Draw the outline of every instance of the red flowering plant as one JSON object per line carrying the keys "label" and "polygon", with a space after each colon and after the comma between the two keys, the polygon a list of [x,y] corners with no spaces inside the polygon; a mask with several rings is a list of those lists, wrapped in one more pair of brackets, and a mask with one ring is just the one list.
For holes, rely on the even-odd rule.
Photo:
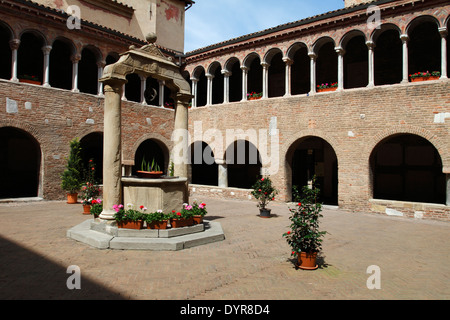
{"label": "red flowering plant", "polygon": [[275,197],[278,193],[278,191],[273,187],[271,179],[268,177],[261,177],[263,178],[257,180],[255,184],[251,187],[253,188],[252,194],[258,202],[257,206],[261,209],[265,209],[269,202],[275,200]]}
{"label": "red flowering plant", "polygon": [[[203,203],[198,204],[195,200],[192,205],[188,207],[190,207],[192,211],[194,216],[200,216],[204,217],[207,213],[206,206],[206,204],[202,202]],[[188,206],[184,207],[187,208],[187,207]]]}
{"label": "red flowering plant", "polygon": [[321,85],[317,85],[317,89],[321,89],[332,88],[338,87],[338,83],[336,82],[332,83],[322,83]]}
{"label": "red flowering plant", "polygon": [[95,199],[91,201],[91,205],[90,212],[92,214],[96,217],[102,212],[103,208],[102,200],[100,199]]}
{"label": "red flowering plant", "polygon": [[82,204],[85,205],[93,205],[92,201],[98,197],[100,193],[100,189],[96,183],[95,178],[95,164],[92,158],[89,161],[88,168],[85,172],[84,176],[86,181],[81,190],[82,194],[81,196],[82,198]]}
{"label": "red flowering plant", "polygon": [[290,208],[291,215],[289,219],[291,220],[290,230],[283,234],[283,236],[291,247],[292,251],[291,255],[296,256],[303,252],[311,253],[320,251],[324,235],[326,234],[326,231],[319,231],[319,218],[322,217],[322,205],[317,200],[320,190],[317,188],[314,177],[312,187],[305,186],[302,188],[302,192],[300,200],[294,209]]}
{"label": "red flowering plant", "polygon": [[247,97],[248,99],[253,98],[260,98],[262,97],[262,93],[250,92],[252,93],[247,93]]}
{"label": "red flowering plant", "polygon": [[424,72],[417,72],[413,74],[410,74],[410,78],[412,79],[421,77],[426,78],[433,76],[436,77],[440,77],[440,75],[441,75],[439,71],[435,71],[431,72],[428,71]]}
{"label": "red flowering plant", "polygon": [[114,215],[114,219],[118,222],[131,221],[135,221],[142,220],[144,216],[144,215],[143,211],[141,211],[134,209],[132,204],[127,204],[128,209],[125,209],[123,205],[119,204],[120,205],[113,205],[113,209],[117,212]]}

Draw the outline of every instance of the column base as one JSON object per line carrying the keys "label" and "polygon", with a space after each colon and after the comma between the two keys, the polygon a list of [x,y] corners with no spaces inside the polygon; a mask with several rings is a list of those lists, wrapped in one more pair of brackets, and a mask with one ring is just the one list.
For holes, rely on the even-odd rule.
{"label": "column base", "polygon": [[99,216],[100,219],[109,221],[114,220],[114,214],[117,213],[113,210],[103,210],[101,214]]}

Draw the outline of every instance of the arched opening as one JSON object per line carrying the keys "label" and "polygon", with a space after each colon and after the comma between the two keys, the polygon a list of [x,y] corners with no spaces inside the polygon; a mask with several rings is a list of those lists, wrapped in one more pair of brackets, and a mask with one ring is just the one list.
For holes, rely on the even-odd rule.
{"label": "arched opening", "polygon": [[306,46],[298,44],[294,49],[294,52],[291,59],[292,59],[293,63],[291,67],[291,95],[302,94],[307,94],[310,90],[310,59],[308,55],[308,50]]}
{"label": "arched opening", "polygon": [[381,26],[381,29],[375,35],[374,40],[375,44],[374,53],[374,85],[387,85],[400,83],[402,80],[402,42],[400,38],[400,33],[396,27],[389,25]]}
{"label": "arched opening", "polygon": [[261,168],[262,167],[259,152],[253,144],[245,140],[237,140],[227,148],[225,156],[227,167],[228,187],[243,188],[247,189],[252,187],[253,185],[260,176]]}
{"label": "arched opening", "polygon": [[112,53],[108,54],[108,55],[105,60],[106,64],[106,65],[113,64],[118,61],[119,57],[120,56],[116,53]]}
{"label": "arched opening", "polygon": [[0,198],[39,197],[39,189],[41,158],[41,152],[39,144],[35,138],[23,130],[11,127],[2,127],[0,131]]}
{"label": "arched opening", "polygon": [[53,42],[52,46],[52,50],[50,52],[49,79],[50,84],[52,87],[70,90],[72,89],[72,64],[71,57],[73,53],[73,48],[70,44],[63,40],[58,40],[58,39]]}
{"label": "arched opening", "polygon": [[206,105],[207,101],[207,80],[205,71],[202,67],[198,69],[197,68],[194,74],[194,78],[198,79],[197,88],[197,97],[196,95],[197,103],[197,107],[201,107]]}
{"label": "arched opening", "polygon": [[137,103],[141,102],[141,80],[138,74],[133,73],[126,75],[127,82],[128,81],[125,85],[125,96],[128,101],[139,102]]}
{"label": "arched opening", "polygon": [[427,140],[419,136],[411,134],[398,134],[387,138],[380,142],[373,150],[370,159],[370,164],[373,182],[373,198],[380,199],[418,202],[439,203],[445,204],[446,195],[445,192],[445,176],[442,172],[442,163],[440,155],[434,146]]}
{"label": "arched opening", "polygon": [[[316,182],[320,190],[319,200],[325,204],[338,205],[338,166],[336,153],[330,144],[322,138],[316,137],[306,137],[298,140],[292,145],[288,154],[287,159],[291,166],[291,175],[293,190],[296,188],[300,192],[302,187],[308,185],[312,180],[315,175]],[[292,200],[295,200],[295,192],[293,191]]]}
{"label": "arched opening", "polygon": [[262,93],[262,67],[260,57],[256,54],[252,54],[246,59],[245,66],[248,67],[247,86],[247,93]]}
{"label": "arched opening", "polygon": [[242,72],[239,61],[237,58],[235,58],[227,64],[227,68],[231,73],[230,77],[229,78],[229,102],[237,102],[242,100]]}
{"label": "arched opening", "polygon": [[408,53],[409,73],[412,74],[417,72],[434,71],[441,71],[441,38],[438,29],[437,22],[427,17],[422,19],[418,18],[412,23],[408,32],[409,37],[408,48]]}
{"label": "arched opening", "polygon": [[11,39],[11,33],[9,29],[0,23],[0,59],[2,62],[0,65],[0,78],[9,80],[11,77],[11,67],[12,53],[9,42]]}
{"label": "arched opening", "polygon": [[147,172],[146,168],[142,168],[142,163],[143,165],[143,160],[151,165],[153,161],[158,165],[163,174],[167,174],[168,160],[169,154],[167,149],[165,145],[159,141],[155,139],[148,139],[141,143],[137,150],[135,154],[135,164],[132,170],[132,174],[136,175],[137,171],[141,171],[143,169]]}
{"label": "arched opening", "polygon": [[218,165],[216,164],[213,152],[210,146],[206,142],[197,141],[190,146],[191,164],[191,183],[196,184],[216,186],[218,185]]}
{"label": "arched opening", "polygon": [[148,105],[159,106],[160,106],[160,85],[158,80],[151,77],[146,78],[146,88],[144,94],[145,101]]}
{"label": "arched opening", "polygon": [[345,51],[344,58],[344,88],[353,88],[364,87],[368,85],[368,50],[365,39],[364,35],[354,35],[344,46]]}
{"label": "arched opening", "polygon": [[211,103],[214,104],[219,104],[223,103],[224,99],[224,77],[221,71],[222,71],[220,64],[216,62],[217,63],[213,63],[210,67],[210,73],[213,77],[212,82],[212,99]]}
{"label": "arched opening", "polygon": [[285,71],[286,69],[285,64],[283,61],[283,56],[282,52],[278,49],[272,49],[268,54],[266,58],[270,66],[268,70],[268,97],[279,97],[284,95],[286,91],[285,90]]}
{"label": "arched opening", "polygon": [[78,68],[78,88],[80,92],[92,94],[96,95],[98,90],[98,68],[97,63],[98,59],[96,54],[89,48],[87,47],[82,50],[81,57]]}
{"label": "arched opening", "polygon": [[337,58],[337,54],[334,48],[335,48],[334,42],[330,39],[322,39],[318,44],[319,48],[315,48],[315,52],[317,52],[316,69],[316,85],[336,83],[338,80]]}
{"label": "arched opening", "polygon": [[18,64],[17,62],[18,78],[21,79],[30,79],[30,77],[33,77],[42,84],[43,76],[43,53],[42,48],[45,44],[42,37],[36,35],[30,32],[25,32],[21,37],[20,45],[18,51]]}
{"label": "arched opening", "polygon": [[93,160],[96,166],[95,177],[96,181],[101,184],[103,180],[103,132],[94,132],[85,136],[80,140],[81,150],[81,156],[84,168],[89,168],[89,160]]}

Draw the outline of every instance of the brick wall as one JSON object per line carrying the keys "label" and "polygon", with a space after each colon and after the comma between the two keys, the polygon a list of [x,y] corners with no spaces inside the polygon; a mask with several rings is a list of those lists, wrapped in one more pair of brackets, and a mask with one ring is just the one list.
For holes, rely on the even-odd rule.
{"label": "brick wall", "polygon": [[[211,129],[218,129],[223,135],[223,151],[228,147],[225,138],[227,129],[259,130],[268,129],[272,117],[276,117],[280,144],[279,160],[280,164],[278,172],[272,176],[275,185],[280,191],[279,200],[290,201],[291,171],[287,154],[293,143],[307,136],[315,136],[325,139],[333,148],[338,158],[338,191],[339,207],[350,210],[373,210],[369,200],[372,196],[369,159],[374,147],[384,138],[399,133],[408,133],[422,136],[434,145],[440,154],[444,169],[450,166],[450,118],[441,123],[435,121],[435,115],[450,110],[450,80],[438,80],[426,82],[345,90],[341,92],[323,93],[310,96],[303,95],[286,98],[275,98],[245,102],[239,102],[191,109],[189,122],[190,134],[194,139],[195,130],[199,130],[200,123],[204,133]],[[427,209],[426,217],[433,217],[433,211],[437,219],[450,220],[450,207],[443,206],[438,209]],[[223,156],[215,152],[216,159]],[[208,143],[212,142],[204,139]]]}

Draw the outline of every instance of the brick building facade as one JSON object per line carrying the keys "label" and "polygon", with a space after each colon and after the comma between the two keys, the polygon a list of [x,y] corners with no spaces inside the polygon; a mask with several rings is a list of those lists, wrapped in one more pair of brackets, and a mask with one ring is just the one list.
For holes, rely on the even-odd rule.
{"label": "brick building facade", "polygon": [[[192,160],[190,176],[192,197],[211,196],[249,198],[249,188],[259,174],[269,174],[280,192],[278,201],[291,201],[293,186],[306,185],[315,174],[321,184],[323,202],[349,210],[360,210],[450,221],[450,141],[449,136],[450,108],[448,70],[448,32],[450,16],[450,5],[444,0],[381,0],[346,3],[345,8],[237,38],[181,55],[171,49],[160,47],[165,54],[181,61],[185,78],[191,83],[193,98],[189,114]],[[48,199],[63,199],[59,175],[63,170],[71,139],[79,136],[86,151],[85,159],[92,157],[101,163],[103,108],[102,86],[97,81],[103,67],[115,61],[130,45],[141,46],[145,40],[83,20],[81,30],[68,30],[65,25],[68,15],[57,10],[28,1],[5,0],[0,5],[0,53],[3,61],[0,70],[0,102],[4,107],[0,114],[0,132],[2,153],[0,198],[38,196]],[[143,79],[134,74],[129,76],[122,105],[124,175],[132,174],[140,162],[143,148],[159,156],[166,173],[169,166],[174,115],[170,91],[158,79]],[[412,83],[410,75],[422,71],[439,71],[439,79]],[[36,73],[40,79],[40,85],[26,84],[16,80],[25,73]],[[321,84],[337,84],[332,92],[318,92]],[[249,100],[252,91],[262,96],[257,100]],[[204,157],[196,158],[198,149]],[[186,7],[193,2],[182,1]]]}

